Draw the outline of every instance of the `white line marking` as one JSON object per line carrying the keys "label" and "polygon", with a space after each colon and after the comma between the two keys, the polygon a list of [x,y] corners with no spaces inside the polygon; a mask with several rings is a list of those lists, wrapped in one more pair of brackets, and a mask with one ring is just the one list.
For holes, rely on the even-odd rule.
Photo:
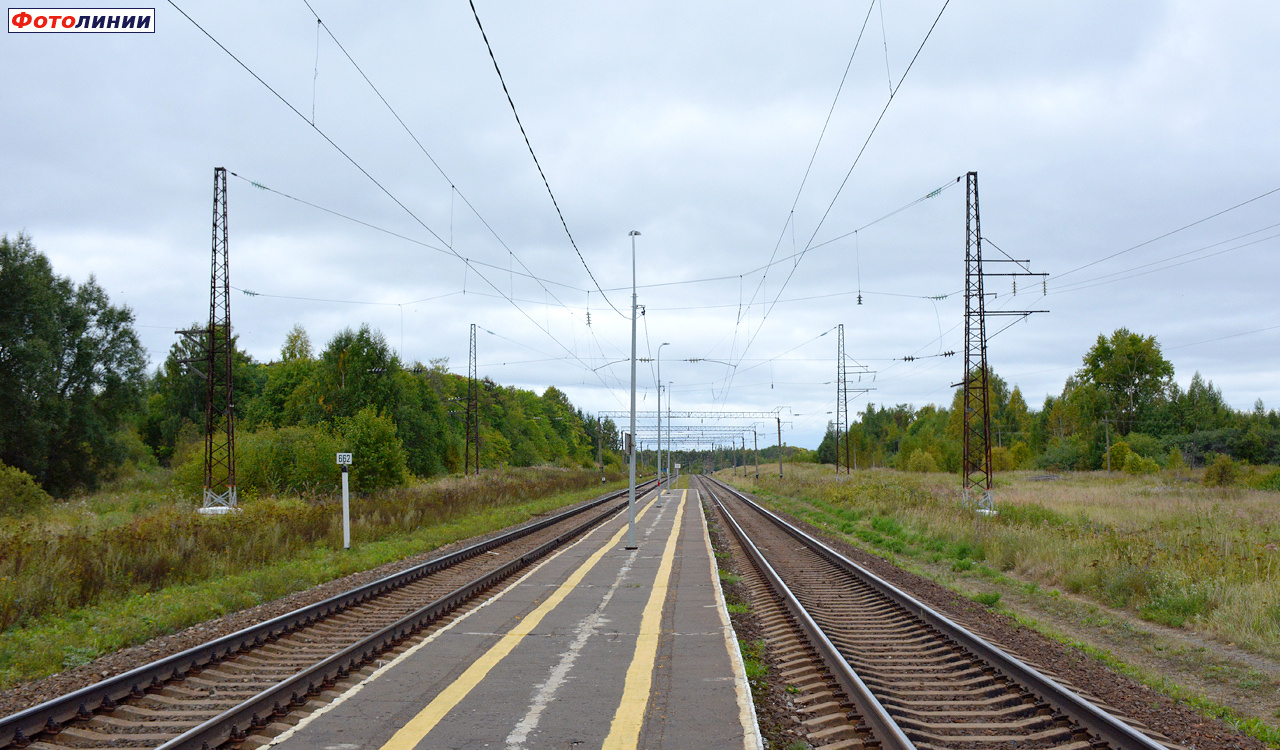
{"label": "white line marking", "polygon": [[575,541],[549,556],[511,584],[473,609],[468,610],[403,653],[377,670],[366,679],[351,688],[329,704],[304,717],[294,726],[272,739],[268,747],[274,746],[287,740],[319,717],[327,713],[357,694],[366,686],[432,642],[438,637],[461,623],[473,614],[490,605],[560,556],[587,540],[602,528],[609,526],[613,519],[609,521],[599,524]]}
{"label": "white line marking", "polygon": [[[555,666],[550,671],[546,680],[536,687],[533,699],[526,714],[515,726],[504,742],[509,750],[522,750],[529,736],[538,726],[541,716],[567,678],[582,650],[591,636],[597,633],[600,626],[610,621],[602,615],[604,610],[627,575],[638,556],[639,549],[632,551],[621,567],[614,581],[595,610],[579,623],[574,640]],[[669,506],[661,506],[659,512],[644,533],[646,540],[650,537],[654,528],[661,520]]]}

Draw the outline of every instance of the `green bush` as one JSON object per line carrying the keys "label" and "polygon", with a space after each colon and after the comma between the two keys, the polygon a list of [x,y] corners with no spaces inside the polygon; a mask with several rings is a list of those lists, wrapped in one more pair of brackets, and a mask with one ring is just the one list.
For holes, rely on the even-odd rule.
{"label": "green bush", "polygon": [[49,503],[53,500],[35,481],[31,475],[17,468],[0,463],[0,515],[18,515],[29,512]]}
{"label": "green bush", "polygon": [[1064,438],[1054,438],[1037,461],[1037,468],[1054,471],[1067,471],[1087,468],[1088,455],[1082,440],[1075,436]]}
{"label": "green bush", "polygon": [[1112,444],[1109,451],[1109,464],[1105,456],[1103,463],[1103,468],[1108,468],[1113,471],[1120,471],[1124,470],[1128,457],[1133,454],[1129,445],[1123,441],[1119,441]]}
{"label": "green bush", "polygon": [[1248,482],[1249,486],[1255,489],[1269,491],[1280,491],[1280,469],[1274,468],[1268,471],[1261,472],[1253,477]]}
{"label": "green bush", "polygon": [[1239,465],[1227,455],[1218,455],[1208,467],[1203,480],[1203,485],[1211,487],[1215,486],[1220,487],[1232,486],[1238,482],[1242,473]]}
{"label": "green bush", "polygon": [[333,493],[340,482],[340,471],[335,462],[338,440],[330,431],[320,426],[305,427],[294,426],[277,429],[269,428],[245,436],[237,442],[237,484],[241,492],[251,492],[261,495],[294,494],[314,497]]}
{"label": "green bush", "polygon": [[1165,442],[1156,437],[1136,432],[1132,432],[1125,436],[1125,443],[1129,446],[1130,450],[1146,458],[1156,459],[1160,458]]}
{"label": "green bush", "polygon": [[1165,467],[1167,471],[1176,474],[1180,474],[1186,471],[1188,467],[1182,451],[1175,447],[1170,449],[1169,453],[1165,461]]}
{"label": "green bush", "polygon": [[362,409],[352,418],[340,420],[339,427],[341,436],[338,440],[339,450],[353,453],[350,481],[352,491],[368,492],[404,484],[408,478],[407,461],[405,452],[393,421],[370,406]]}
{"label": "green bush", "polygon": [[1158,473],[1160,469],[1159,465],[1154,459],[1146,458],[1135,452],[1128,454],[1123,468],[1126,473],[1133,475],[1149,475]]}
{"label": "green bush", "polygon": [[991,452],[992,470],[996,472],[1010,471],[1016,469],[1017,467],[1012,455],[1010,449],[1002,447],[992,447]]}
{"label": "green bush", "polygon": [[934,472],[938,470],[936,460],[931,453],[924,449],[920,448],[915,450],[911,455],[907,463],[906,470],[914,472]]}
{"label": "green bush", "polygon": [[1031,449],[1027,443],[1022,441],[1015,441],[1010,450],[1010,456],[1016,469],[1023,469],[1030,468],[1033,461],[1034,455]]}

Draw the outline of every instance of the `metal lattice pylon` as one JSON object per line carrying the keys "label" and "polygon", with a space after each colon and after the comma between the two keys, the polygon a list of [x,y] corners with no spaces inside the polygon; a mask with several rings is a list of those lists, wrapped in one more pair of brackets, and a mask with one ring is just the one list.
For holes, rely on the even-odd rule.
{"label": "metal lattice pylon", "polygon": [[468,384],[466,410],[464,474],[470,474],[473,469],[478,475],[480,468],[479,388],[477,377],[477,349],[476,324],[470,324],[470,337],[468,371]]}
{"label": "metal lattice pylon", "polygon": [[206,402],[203,513],[227,512],[237,507],[235,452],[233,380],[233,347],[231,329],[228,248],[227,175],[225,167],[217,167],[214,173],[210,314],[206,337],[207,395]]}
{"label": "metal lattice pylon", "polygon": [[[990,441],[991,436],[984,295],[977,173],[969,171],[967,178],[965,297],[965,367],[963,389],[962,491],[966,502],[975,503],[980,511],[993,511]],[[980,491],[980,497],[974,497]]]}

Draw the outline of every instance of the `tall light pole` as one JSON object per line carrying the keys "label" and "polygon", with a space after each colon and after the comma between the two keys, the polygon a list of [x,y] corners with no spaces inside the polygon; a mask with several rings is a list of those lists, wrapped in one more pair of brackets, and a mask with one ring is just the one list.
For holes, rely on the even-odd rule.
{"label": "tall light pole", "polygon": [[662,475],[662,446],[661,431],[662,425],[661,402],[662,383],[660,373],[660,355],[662,347],[670,344],[670,342],[663,342],[657,349],[656,358],[657,371],[656,373],[658,388],[657,413],[658,415],[658,454],[657,452],[660,486]]}
{"label": "tall light pole", "polygon": [[627,549],[636,549],[635,534],[636,472],[636,453],[635,446],[636,424],[636,382],[637,306],[636,281],[635,237],[641,235],[638,231],[632,230],[628,233],[631,238],[633,275],[633,288],[631,312],[631,376],[630,399],[629,478],[628,514],[629,518]]}
{"label": "tall light pole", "polygon": [[[671,419],[673,383],[669,381],[667,385],[668,401],[667,419],[668,437],[667,464],[667,474],[671,477],[672,464],[671,451]],[[659,410],[659,422],[661,422],[661,413]]]}

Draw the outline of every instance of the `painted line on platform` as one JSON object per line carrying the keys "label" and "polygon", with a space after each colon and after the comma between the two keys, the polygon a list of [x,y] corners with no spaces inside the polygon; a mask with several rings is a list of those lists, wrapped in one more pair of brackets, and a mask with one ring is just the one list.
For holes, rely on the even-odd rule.
{"label": "painted line on platform", "polygon": [[[308,725],[352,698],[370,684],[456,626],[460,625],[472,615],[504,597],[506,593],[536,574],[544,567],[579,545],[585,543],[605,526],[600,525],[591,529],[585,534],[543,560],[513,582],[473,609],[468,610],[379,668],[367,678],[349,689],[333,701],[303,718],[295,725],[272,739],[268,746],[276,746],[291,738]],[[641,517],[658,498],[657,493],[637,515]]]}
{"label": "painted line on platform", "polygon": [[[551,596],[525,617],[450,685],[433,699],[428,705],[381,746],[381,750],[413,750],[435,726],[483,680],[491,670],[521,642],[581,581],[607,553],[614,550],[628,532],[628,524],[624,523],[611,539],[583,562]],[[659,496],[656,492],[654,498],[637,516],[637,521],[650,509]]]}
{"label": "painted line on platform", "polygon": [[719,575],[714,551],[711,544],[706,514],[701,513],[704,542],[709,559],[710,575],[712,580],[717,612],[723,627],[722,637],[730,659],[735,687],[735,692],[739,710],[739,721],[744,730],[744,750],[763,750],[763,741],[753,703],[741,653],[719,582]]}
{"label": "painted line on platform", "polygon": [[632,750],[637,747],[646,709],[649,701],[661,627],[661,618],[669,587],[675,552],[681,531],[681,527],[688,491],[683,489],[670,535],[667,540],[650,596],[642,614],[635,652],[627,671],[623,696],[603,745],[603,750]]}

